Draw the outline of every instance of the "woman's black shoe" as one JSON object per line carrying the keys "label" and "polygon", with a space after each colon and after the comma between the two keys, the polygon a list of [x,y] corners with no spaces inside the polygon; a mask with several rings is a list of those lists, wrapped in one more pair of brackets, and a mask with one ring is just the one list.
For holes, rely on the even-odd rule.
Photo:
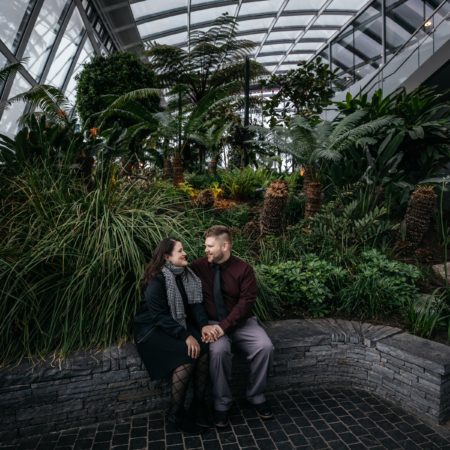
{"label": "woman's black shoe", "polygon": [[202,430],[202,428],[196,424],[192,418],[188,417],[184,411],[180,413],[167,413],[166,417],[167,421],[167,427],[168,431],[180,431],[184,433],[191,434],[199,434]]}
{"label": "woman's black shoe", "polygon": [[195,423],[199,426],[205,428],[213,428],[212,414],[211,410],[206,403],[202,402],[191,406],[192,415],[195,419]]}

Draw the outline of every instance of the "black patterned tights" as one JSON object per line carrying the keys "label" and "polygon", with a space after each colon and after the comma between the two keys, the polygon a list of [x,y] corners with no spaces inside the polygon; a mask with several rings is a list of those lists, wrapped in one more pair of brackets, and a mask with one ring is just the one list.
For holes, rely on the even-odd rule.
{"label": "black patterned tights", "polygon": [[[172,373],[171,394],[171,399],[169,413],[173,414],[177,414],[183,411],[186,394],[190,379],[194,370],[194,364],[190,363],[187,363],[176,368]],[[208,367],[209,363],[208,354],[206,353],[199,357],[195,364],[194,381],[194,393],[196,401],[203,401],[207,387],[208,375]]]}

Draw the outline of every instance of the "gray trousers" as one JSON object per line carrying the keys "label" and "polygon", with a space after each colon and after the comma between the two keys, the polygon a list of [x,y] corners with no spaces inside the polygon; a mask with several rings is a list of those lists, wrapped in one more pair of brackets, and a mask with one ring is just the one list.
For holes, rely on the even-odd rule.
{"label": "gray trousers", "polygon": [[[231,344],[235,345],[239,350],[243,352],[250,363],[250,376],[246,393],[247,398],[251,404],[259,404],[266,401],[264,393],[266,388],[268,371],[271,364],[274,347],[270,339],[263,328],[258,323],[256,317],[251,317],[239,327],[231,332],[223,336],[209,346],[210,352],[210,371],[213,389],[214,403],[214,408],[219,411],[226,411],[231,408],[232,398],[230,384],[232,365],[232,359]],[[211,324],[216,322],[211,320]]]}

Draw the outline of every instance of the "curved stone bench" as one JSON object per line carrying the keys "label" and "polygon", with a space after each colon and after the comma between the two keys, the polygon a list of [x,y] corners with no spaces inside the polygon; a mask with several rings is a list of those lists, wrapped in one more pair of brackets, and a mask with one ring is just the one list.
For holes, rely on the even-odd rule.
{"label": "curved stone bench", "polygon": [[[432,421],[441,423],[450,418],[450,347],[414,336],[395,328],[351,321],[322,319],[318,320],[288,320],[268,323],[267,328],[276,348],[273,367],[269,377],[269,389],[277,390],[291,387],[342,386],[368,390],[397,403],[406,409]],[[120,348],[112,347],[104,351],[75,354],[59,364],[55,361],[42,361],[35,364],[23,363],[18,366],[0,369],[0,441],[104,421],[160,409],[166,406],[169,394],[167,383],[150,381],[133,344],[126,344]],[[233,373],[234,390],[238,395],[246,383],[244,358],[238,356]]]}

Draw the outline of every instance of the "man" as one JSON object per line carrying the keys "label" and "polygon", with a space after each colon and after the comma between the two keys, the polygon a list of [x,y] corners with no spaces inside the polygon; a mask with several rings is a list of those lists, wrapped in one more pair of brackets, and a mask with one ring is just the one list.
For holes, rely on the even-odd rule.
{"label": "man", "polygon": [[204,304],[212,327],[204,334],[203,339],[210,342],[210,371],[212,380],[214,401],[214,420],[217,427],[226,427],[228,423],[228,413],[232,403],[230,384],[232,364],[231,344],[240,349],[246,356],[250,363],[250,376],[246,395],[249,402],[253,404],[259,416],[263,419],[270,419],[273,415],[264,395],[268,371],[272,360],[273,344],[262,327],[258,323],[252,311],[257,295],[257,285],[253,269],[245,262],[231,254],[232,246],[231,234],[226,226],[215,225],[205,232],[205,249],[206,257],[194,261],[191,267],[202,281]]}

